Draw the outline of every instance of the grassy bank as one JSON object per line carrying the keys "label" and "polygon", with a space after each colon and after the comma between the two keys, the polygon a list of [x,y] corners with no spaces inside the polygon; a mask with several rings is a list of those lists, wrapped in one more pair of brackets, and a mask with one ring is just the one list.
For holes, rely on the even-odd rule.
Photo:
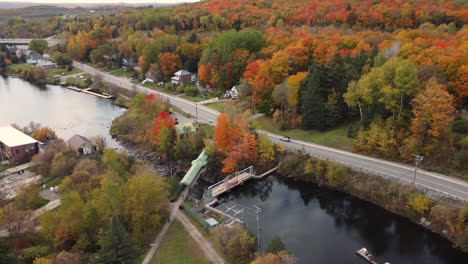
{"label": "grassy bank", "polygon": [[177,264],[210,264],[209,260],[205,257],[203,253],[194,239],[190,237],[189,233],[185,230],[184,226],[176,219],[171,225],[168,230],[160,246],[159,251],[159,257],[157,252],[149,263],[154,264],[162,264],[166,263]]}
{"label": "grassy bank", "polygon": [[282,130],[274,126],[271,117],[262,116],[256,119],[260,128],[269,132],[284,136],[289,136],[290,138],[318,144],[326,146],[346,150],[351,150],[352,144],[352,139],[347,137],[347,133],[349,125],[344,125],[331,130],[324,131],[310,130],[296,129]]}
{"label": "grassy bank", "polygon": [[133,70],[128,70],[123,68],[119,68],[119,69],[108,72],[115,76],[131,78],[135,76],[135,71]]}
{"label": "grassy bank", "polygon": [[47,69],[48,77],[51,78],[56,75],[64,76],[65,75],[70,75],[75,74],[81,72],[81,71],[76,68],[72,68],[72,69],[73,70],[69,71],[64,67],[65,68],[57,67],[55,68],[53,68]]}

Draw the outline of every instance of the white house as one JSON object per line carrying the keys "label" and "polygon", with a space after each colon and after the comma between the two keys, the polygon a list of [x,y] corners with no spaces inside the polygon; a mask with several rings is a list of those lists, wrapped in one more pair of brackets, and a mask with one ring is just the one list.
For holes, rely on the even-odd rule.
{"label": "white house", "polygon": [[239,90],[238,85],[233,86],[230,90],[227,90],[224,96],[225,97],[235,99],[237,99],[239,95]]}
{"label": "white house", "polygon": [[66,144],[71,148],[77,151],[79,155],[86,155],[91,154],[97,150],[96,146],[88,139],[82,136],[78,135],[75,135],[65,142],[67,143]]}

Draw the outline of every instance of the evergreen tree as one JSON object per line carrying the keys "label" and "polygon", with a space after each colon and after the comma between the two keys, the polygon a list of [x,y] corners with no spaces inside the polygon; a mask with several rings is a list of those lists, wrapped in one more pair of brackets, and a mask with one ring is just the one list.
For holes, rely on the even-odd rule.
{"label": "evergreen tree", "polygon": [[281,251],[285,251],[285,249],[286,249],[284,244],[280,238],[279,236],[275,235],[270,242],[267,247],[266,252],[269,253],[276,253]]}
{"label": "evergreen tree", "polygon": [[129,234],[119,220],[117,216],[113,216],[111,221],[111,225],[102,238],[99,242],[101,248],[98,253],[98,259],[97,263],[108,264],[120,264],[133,263],[134,258],[136,254],[136,250],[133,245]]}
{"label": "evergreen tree", "polygon": [[309,70],[309,74],[301,85],[301,97],[302,127],[305,129],[309,129],[313,128],[321,130],[325,128],[326,124],[325,108],[324,101],[322,97],[320,85],[320,72],[319,68],[316,63],[315,63],[310,66]]}

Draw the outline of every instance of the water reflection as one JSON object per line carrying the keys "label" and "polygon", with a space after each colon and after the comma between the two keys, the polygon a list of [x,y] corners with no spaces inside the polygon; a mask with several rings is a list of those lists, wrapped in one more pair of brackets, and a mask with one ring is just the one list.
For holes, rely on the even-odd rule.
{"label": "water reflection", "polygon": [[56,131],[59,137],[67,139],[75,134],[79,134],[87,137],[100,136],[104,136],[110,147],[119,147],[119,144],[110,137],[109,132],[112,119],[122,114],[125,110],[112,104],[111,101],[96,97],[88,94],[80,93],[55,85],[37,86],[18,78],[6,77],[0,77],[0,126],[8,125],[12,123],[16,123],[23,126],[32,121],[38,122],[42,124],[50,127]]}
{"label": "water reflection", "polygon": [[[261,234],[261,244],[264,249],[274,235],[279,235],[289,250],[299,258],[299,263],[364,263],[353,253],[358,249],[366,246],[381,264],[387,261],[393,263],[467,263],[468,255],[452,248],[449,242],[403,218],[390,213],[377,206],[342,193],[318,187],[314,184],[281,179],[276,177],[271,177],[262,181],[253,181],[246,184],[226,195],[218,208],[224,210],[235,205],[234,209],[238,210],[244,207],[260,206],[263,210],[260,216]],[[257,225],[255,217],[251,214],[245,214],[239,213],[239,217],[244,219],[248,227],[253,233],[257,232]]]}

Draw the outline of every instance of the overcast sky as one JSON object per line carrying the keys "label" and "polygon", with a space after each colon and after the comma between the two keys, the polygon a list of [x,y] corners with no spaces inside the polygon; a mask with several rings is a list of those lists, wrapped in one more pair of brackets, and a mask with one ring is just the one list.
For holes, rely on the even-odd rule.
{"label": "overcast sky", "polygon": [[136,0],[132,1],[126,0],[121,1],[117,0],[0,0],[0,2],[25,2],[46,3],[91,3],[95,4],[102,3],[119,3],[123,2],[128,3],[168,3],[189,2],[196,2],[199,0]]}

